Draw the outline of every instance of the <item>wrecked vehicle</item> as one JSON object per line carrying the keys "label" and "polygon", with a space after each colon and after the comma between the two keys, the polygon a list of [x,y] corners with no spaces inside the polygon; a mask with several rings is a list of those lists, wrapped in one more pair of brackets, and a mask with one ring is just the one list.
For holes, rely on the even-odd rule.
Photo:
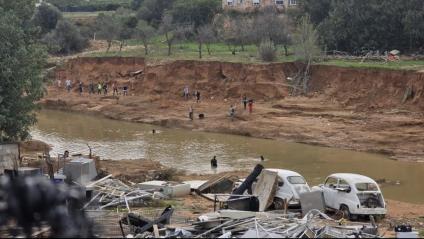
{"label": "wrecked vehicle", "polygon": [[296,172],[288,170],[278,169],[267,169],[267,170],[278,173],[278,185],[276,193],[274,203],[283,203],[280,207],[284,207],[284,201],[288,201],[288,207],[293,208],[300,208],[300,194],[312,191],[303,176]]}
{"label": "wrecked vehicle", "polygon": [[322,184],[317,187],[313,187],[312,190],[321,190],[324,195],[325,204],[327,208],[332,209],[343,211],[345,218],[354,219],[360,215],[371,215],[379,217],[384,217],[387,212],[386,205],[381,191],[377,183],[372,179],[363,175],[353,174],[333,174],[328,176],[324,184]]}
{"label": "wrecked vehicle", "polygon": [[[296,172],[288,170],[280,169],[263,169],[271,172],[277,173],[277,187],[274,198],[274,205],[275,209],[284,209],[287,202],[289,208],[301,208],[300,201],[300,194],[310,192],[311,190],[309,186],[303,176]],[[236,186],[241,185],[239,184],[245,180],[240,180]]]}

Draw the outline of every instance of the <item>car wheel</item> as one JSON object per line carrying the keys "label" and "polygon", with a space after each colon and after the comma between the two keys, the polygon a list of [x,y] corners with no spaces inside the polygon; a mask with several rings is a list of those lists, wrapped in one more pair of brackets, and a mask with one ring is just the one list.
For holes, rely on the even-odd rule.
{"label": "car wheel", "polygon": [[284,210],[285,208],[285,201],[283,199],[275,197],[274,200],[274,209],[277,210]]}
{"label": "car wheel", "polygon": [[340,211],[343,212],[343,217],[344,219],[348,219],[348,221],[351,217],[351,216],[348,206],[344,205],[341,205],[340,207]]}

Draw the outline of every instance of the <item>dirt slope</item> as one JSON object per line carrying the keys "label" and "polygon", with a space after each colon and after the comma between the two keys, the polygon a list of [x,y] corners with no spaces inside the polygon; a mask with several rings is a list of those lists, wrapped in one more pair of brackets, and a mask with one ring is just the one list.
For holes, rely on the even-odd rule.
{"label": "dirt slope", "polygon": [[[184,128],[286,140],[311,144],[387,154],[395,159],[418,161],[424,161],[424,131],[423,108],[424,73],[409,71],[396,71],[342,68],[329,66],[313,66],[310,85],[311,91],[307,97],[291,97],[286,78],[292,76],[297,71],[293,63],[263,64],[245,64],[197,61],[178,61],[150,64],[141,58],[79,58],[69,61],[56,71],[55,78],[63,80],[70,79],[75,82],[82,80],[85,86],[91,81],[96,82],[106,81],[110,84],[115,81],[119,86],[128,85],[130,89],[130,96],[114,98],[95,95],[90,96],[85,92],[83,97],[78,96],[76,86],[73,94],[65,94],[64,89],[53,86],[49,87],[48,95],[40,102],[47,107],[100,114],[110,118]],[[192,90],[201,90],[202,101],[196,105],[193,100],[185,101],[182,97],[182,90],[187,85]],[[255,100],[254,113],[250,114],[241,109],[240,100],[243,94]],[[195,113],[205,113],[206,119],[192,122],[187,119],[188,108],[191,104],[195,109]],[[237,120],[232,122],[227,115],[230,104],[237,104]],[[403,98],[408,87],[412,89],[412,98],[403,103]]]}

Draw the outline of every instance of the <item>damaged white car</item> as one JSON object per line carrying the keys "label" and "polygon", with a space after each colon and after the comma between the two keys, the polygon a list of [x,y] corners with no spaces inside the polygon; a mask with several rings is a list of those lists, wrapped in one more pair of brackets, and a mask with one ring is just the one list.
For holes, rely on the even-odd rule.
{"label": "damaged white car", "polygon": [[328,176],[324,184],[312,188],[312,190],[322,190],[324,195],[325,204],[327,208],[343,211],[345,218],[355,218],[360,215],[372,215],[382,217],[387,213],[386,205],[381,191],[377,183],[372,179],[363,175],[353,174],[333,174]]}
{"label": "damaged white car", "polygon": [[305,193],[311,191],[309,186],[303,176],[296,172],[288,170],[276,169],[266,169],[269,171],[276,172],[278,175],[278,186],[275,197],[274,203],[280,205],[275,205],[276,209],[284,208],[284,201],[288,202],[288,207],[293,208],[300,208],[300,194]]}

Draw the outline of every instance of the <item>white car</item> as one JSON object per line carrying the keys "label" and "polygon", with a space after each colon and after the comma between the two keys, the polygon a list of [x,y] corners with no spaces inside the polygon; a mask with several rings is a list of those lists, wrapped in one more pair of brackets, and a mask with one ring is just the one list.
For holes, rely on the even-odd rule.
{"label": "white car", "polygon": [[372,179],[363,175],[353,174],[343,174],[333,174],[328,176],[324,184],[314,188],[311,190],[322,190],[324,195],[325,204],[327,208],[341,210],[344,214],[345,218],[354,218],[359,215],[373,215],[381,217],[387,213],[386,206],[382,193],[377,183]]}
{"label": "white car", "polygon": [[300,194],[312,191],[303,176],[296,172],[288,170],[276,169],[265,169],[273,172],[277,172],[278,176],[278,186],[275,198],[288,201],[288,207],[300,207]]}
{"label": "white car", "polygon": [[[312,191],[303,176],[296,172],[288,170],[278,169],[263,169],[269,171],[276,172],[278,176],[278,187],[276,193],[274,202],[276,209],[283,209],[285,200],[287,201],[290,208],[300,208],[300,194]],[[244,179],[242,179],[237,182],[235,186],[236,188],[240,186]],[[254,185],[251,187],[254,188]]]}

